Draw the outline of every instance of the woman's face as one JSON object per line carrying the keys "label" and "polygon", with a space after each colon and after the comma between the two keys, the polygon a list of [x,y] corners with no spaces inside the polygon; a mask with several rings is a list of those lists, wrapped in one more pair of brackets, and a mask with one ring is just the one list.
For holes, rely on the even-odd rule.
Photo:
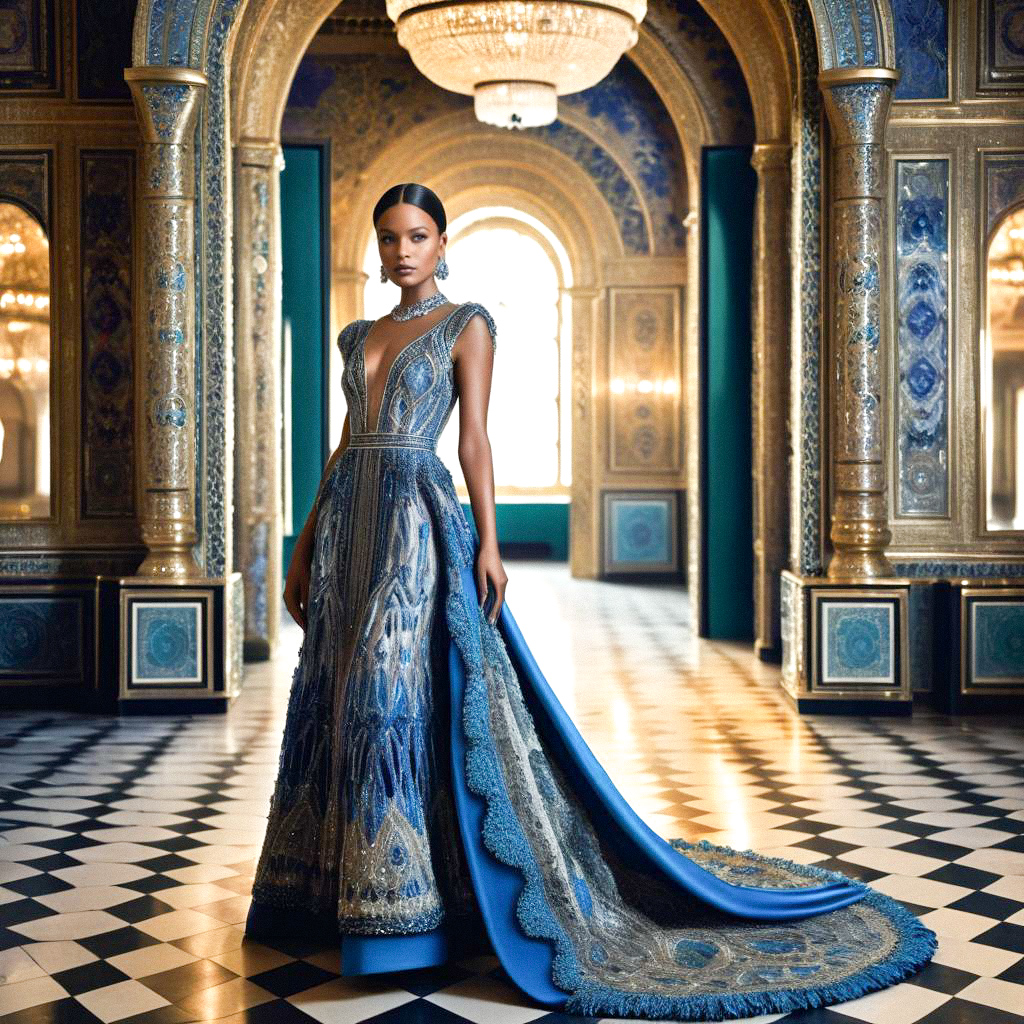
{"label": "woman's face", "polygon": [[[432,276],[439,260],[443,257],[447,236],[438,232],[438,226],[430,215],[416,205],[400,202],[382,213],[376,227],[380,259],[390,279],[395,283],[404,287],[415,285]],[[411,267],[401,271],[400,267]]]}

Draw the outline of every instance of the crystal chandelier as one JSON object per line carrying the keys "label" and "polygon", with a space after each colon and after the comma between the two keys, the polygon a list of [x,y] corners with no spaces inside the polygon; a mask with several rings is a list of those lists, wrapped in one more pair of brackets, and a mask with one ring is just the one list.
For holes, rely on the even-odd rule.
{"label": "crystal chandelier", "polygon": [[473,96],[476,118],[486,123],[509,128],[535,127],[551,123],[557,117],[557,96],[585,90],[607,76],[621,55],[638,41],[638,26],[646,14],[647,0],[439,0],[387,0],[387,14],[396,23],[398,42],[409,52],[415,66],[430,80],[449,91]]}

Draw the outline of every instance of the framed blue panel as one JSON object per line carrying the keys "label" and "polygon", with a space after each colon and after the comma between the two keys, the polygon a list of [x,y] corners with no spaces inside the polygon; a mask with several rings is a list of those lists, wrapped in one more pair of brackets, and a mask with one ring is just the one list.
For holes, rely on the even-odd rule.
{"label": "framed blue panel", "polygon": [[222,588],[218,584],[216,588],[167,588],[127,588],[121,592],[122,667],[121,672],[121,697],[170,693],[181,694],[212,692],[223,684],[223,672],[214,672],[214,650],[222,651],[223,633],[219,619],[215,636],[214,611],[223,614],[222,599],[214,610],[214,600]]}
{"label": "framed blue panel", "polygon": [[896,67],[902,74],[894,89],[894,99],[899,100],[942,100],[949,96],[948,65],[949,35],[948,0],[893,0],[892,5],[896,58]]}
{"label": "framed blue panel", "polygon": [[1024,687],[1024,595],[1015,597],[983,598],[967,597],[967,615],[965,625],[967,629],[968,673],[964,685],[969,689],[980,687]]}
{"label": "framed blue panel", "polygon": [[676,574],[679,570],[679,504],[677,491],[643,491],[609,492],[603,494],[604,573],[608,575],[619,573],[643,573]]}
{"label": "framed blue panel", "polygon": [[21,680],[32,676],[48,680],[82,680],[86,669],[86,596],[33,595],[23,592],[0,595],[0,683],[5,679]]}
{"label": "framed blue panel", "polygon": [[944,158],[895,161],[898,390],[896,396],[896,514],[900,517],[947,517],[949,512],[949,314],[949,162]]}
{"label": "framed blue panel", "polygon": [[849,697],[900,694],[909,700],[907,652],[907,591],[903,587],[894,590],[866,592],[856,589],[828,588],[812,592],[811,607],[812,660],[810,693],[830,693]]}

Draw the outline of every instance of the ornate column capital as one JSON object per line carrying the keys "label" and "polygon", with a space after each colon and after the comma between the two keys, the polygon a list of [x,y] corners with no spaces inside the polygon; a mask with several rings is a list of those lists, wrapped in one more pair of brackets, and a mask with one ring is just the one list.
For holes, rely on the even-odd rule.
{"label": "ornate column capital", "polygon": [[145,143],[154,143],[180,145],[190,141],[197,105],[208,84],[206,76],[196,69],[181,67],[143,66],[124,69],[124,77],[132,93]]}

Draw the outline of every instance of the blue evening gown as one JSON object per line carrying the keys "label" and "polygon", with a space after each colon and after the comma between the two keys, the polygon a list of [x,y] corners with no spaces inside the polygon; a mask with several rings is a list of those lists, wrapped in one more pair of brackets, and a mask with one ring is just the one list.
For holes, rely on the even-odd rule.
{"label": "blue evening gown", "polygon": [[351,439],[326,481],[315,533],[307,627],[289,699],[279,769],[246,932],[267,941],[284,932],[341,934],[342,974],[353,975],[434,965],[465,952],[492,947],[512,981],[541,1005],[594,1016],[695,1019],[747,1016],[836,1003],[891,984],[917,970],[933,954],[936,937],[911,914],[880,892],[842,875],[704,842],[665,841],[649,828],[619,794],[546,683],[506,602],[493,626],[476,601],[474,537],[435,444],[457,401],[452,359],[454,342],[474,314],[482,316],[496,345],[496,324],[483,305],[464,302],[400,351],[387,374],[378,420],[369,431],[363,345],[372,320],[353,321],[339,335]]}

